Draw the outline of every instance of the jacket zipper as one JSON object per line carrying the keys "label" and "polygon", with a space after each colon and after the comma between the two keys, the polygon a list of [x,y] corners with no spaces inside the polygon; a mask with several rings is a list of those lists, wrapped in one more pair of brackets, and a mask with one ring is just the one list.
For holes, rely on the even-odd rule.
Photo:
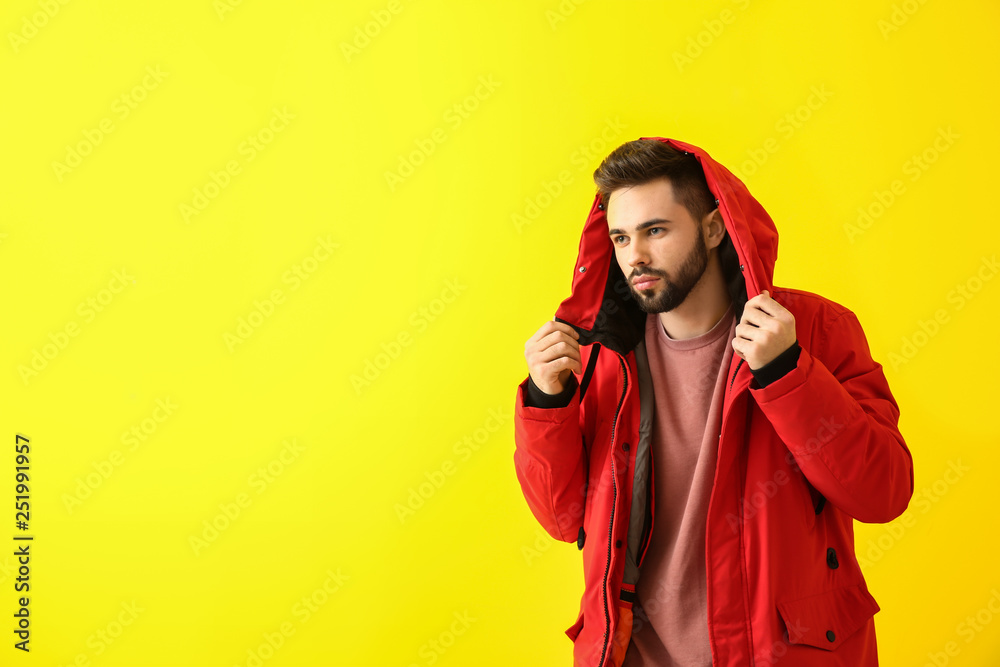
{"label": "jacket zipper", "polygon": [[745,360],[741,357],[738,362],[737,366],[732,375],[729,386],[729,393],[731,393],[734,382],[740,368]]}
{"label": "jacket zipper", "polygon": [[619,355],[620,366],[622,370],[623,384],[623,390],[611,425],[612,441],[611,462],[612,470],[613,498],[611,516],[609,524],[607,558],[606,567],[603,580],[602,593],[606,623],[601,657],[598,666],[604,665],[610,636],[610,616],[608,603],[607,590],[613,544],[613,526],[616,509],[617,493],[617,483],[614,462],[614,447],[617,421],[626,395],[628,385],[627,368],[623,358]]}

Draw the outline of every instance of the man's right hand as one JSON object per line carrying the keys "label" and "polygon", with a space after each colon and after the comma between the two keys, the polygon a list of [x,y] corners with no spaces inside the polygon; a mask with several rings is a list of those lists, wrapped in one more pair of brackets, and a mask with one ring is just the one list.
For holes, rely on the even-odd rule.
{"label": "man's right hand", "polygon": [[581,354],[578,340],[580,335],[572,327],[567,324],[553,320],[545,323],[525,344],[525,354],[531,379],[540,390],[548,394],[559,394],[564,390],[572,372],[582,372]]}

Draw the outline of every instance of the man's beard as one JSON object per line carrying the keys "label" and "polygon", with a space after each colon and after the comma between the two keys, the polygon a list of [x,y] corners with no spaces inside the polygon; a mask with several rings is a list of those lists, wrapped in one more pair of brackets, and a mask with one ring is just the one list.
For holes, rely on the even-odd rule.
{"label": "man's beard", "polygon": [[[647,313],[658,313],[671,311],[683,303],[704,274],[708,261],[708,253],[703,234],[698,229],[697,239],[693,248],[677,271],[676,282],[670,282],[667,278],[666,273],[655,269],[635,269],[629,281],[629,286],[641,309]],[[650,275],[659,277],[663,283],[661,291],[653,296],[645,296],[634,288],[632,281],[638,275]]]}

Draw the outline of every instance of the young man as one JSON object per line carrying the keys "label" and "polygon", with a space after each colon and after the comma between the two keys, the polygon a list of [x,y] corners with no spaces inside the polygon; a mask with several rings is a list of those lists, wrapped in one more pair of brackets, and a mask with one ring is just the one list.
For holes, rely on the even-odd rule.
{"label": "young man", "polygon": [[905,511],[913,490],[912,458],[897,427],[899,413],[880,366],[872,359],[861,327],[853,312],[816,294],[772,285],[778,234],[769,216],[734,175],[694,145],[657,137],[628,142],[611,153],[594,173],[598,190],[584,227],[570,296],[524,346],[530,376],[517,388],[514,462],[529,509],[553,538],[576,543],[583,553],[585,588],[577,621],[568,631],[579,667],[805,665],[877,665],[873,617],[879,606],[869,593],[854,553],[852,521],[888,522]]}

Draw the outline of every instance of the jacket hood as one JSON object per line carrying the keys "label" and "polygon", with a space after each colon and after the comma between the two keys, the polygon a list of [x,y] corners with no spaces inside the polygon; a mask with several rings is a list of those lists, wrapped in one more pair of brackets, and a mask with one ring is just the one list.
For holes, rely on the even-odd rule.
{"label": "jacket hood", "polygon": [[[561,303],[556,312],[556,319],[571,325],[579,332],[581,344],[599,343],[622,354],[631,351],[644,336],[646,313],[640,309],[618,264],[608,232],[606,212],[599,207],[600,195],[596,193],[582,232],[570,296]],[[737,319],[741,316],[743,306],[749,298],[772,288],[773,270],[777,255],[778,232],[769,215],[738,178],[699,147],[677,140],[659,137],[643,137],[639,139],[656,139],[696,157],[704,172],[708,186],[716,200],[738,258],[739,272],[733,271],[728,286],[737,308]]]}

